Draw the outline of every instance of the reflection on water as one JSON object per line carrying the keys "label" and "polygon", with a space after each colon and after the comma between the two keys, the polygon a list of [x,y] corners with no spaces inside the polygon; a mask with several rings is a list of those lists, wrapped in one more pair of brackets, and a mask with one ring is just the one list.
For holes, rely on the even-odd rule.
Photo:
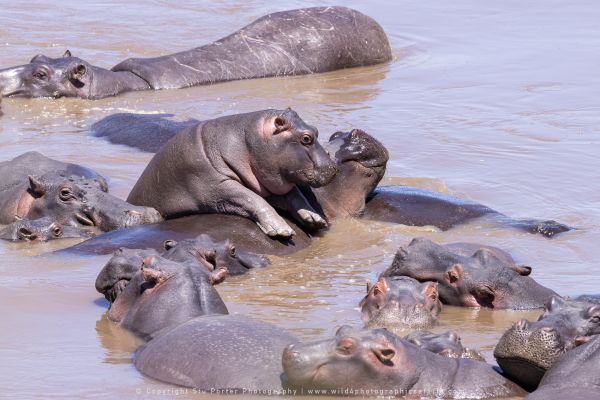
{"label": "reflection on water", "polygon": [[[446,3],[408,1],[400,3],[380,0],[367,3],[352,0],[348,4],[378,19],[388,34],[396,57],[392,64],[310,76],[243,81],[179,90],[133,93],[97,101],[70,99],[3,99],[4,116],[0,120],[0,146],[3,160],[34,149],[61,160],[86,164],[110,178],[111,191],[125,198],[151,156],[88,136],[89,125],[114,112],[173,113],[179,118],[203,119],[264,108],[295,108],[307,122],[318,127],[323,138],[336,131],[359,127],[376,136],[389,148],[391,157],[385,184],[406,184],[476,200],[513,217],[555,218],[579,229],[551,240],[520,232],[499,229],[483,220],[445,232],[429,227],[416,228],[363,221],[342,221],[310,248],[291,256],[273,259],[273,266],[231,279],[217,288],[232,312],[248,314],[278,324],[309,340],[329,335],[341,324],[361,325],[357,304],[369,282],[388,266],[399,246],[420,235],[442,243],[469,241],[498,246],[510,251],[517,261],[534,267],[533,277],[561,294],[597,293],[599,284],[600,194],[595,187],[599,168],[600,108],[596,99],[600,84],[597,67],[600,63],[600,9],[590,1],[548,1],[485,3],[469,0]],[[72,241],[39,245],[0,243],[0,313],[3,319],[0,341],[0,396],[84,398],[112,395],[132,398],[138,388],[158,390],[170,387],[139,375],[129,361],[139,341],[105,320],[106,305],[94,289],[95,278],[108,256],[76,257],[42,255]],[[3,4],[0,16],[1,67],[23,64],[38,52],[57,57],[68,47],[75,55],[107,68],[128,57],[159,55],[191,48],[224,36],[268,12],[323,3],[315,1],[288,0],[276,3],[228,0],[199,4],[195,1],[86,2],[40,0]],[[436,331],[458,330],[465,345],[482,350],[488,362],[493,362],[492,350],[503,330],[519,318],[535,318],[539,312],[472,310],[444,307]]]}

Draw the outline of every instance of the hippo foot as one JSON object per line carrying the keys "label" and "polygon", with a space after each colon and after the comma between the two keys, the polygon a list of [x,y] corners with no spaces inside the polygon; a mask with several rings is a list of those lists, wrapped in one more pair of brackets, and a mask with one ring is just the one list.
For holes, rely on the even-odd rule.
{"label": "hippo foot", "polygon": [[256,223],[262,231],[270,237],[281,237],[288,238],[296,234],[294,230],[288,225],[284,219],[279,216],[272,216],[272,217],[258,221]]}
{"label": "hippo foot", "polygon": [[305,226],[309,228],[317,230],[327,228],[328,225],[326,220],[317,213],[315,212],[304,209],[299,209],[297,213],[300,219],[300,222]]}
{"label": "hippo foot", "polygon": [[566,232],[572,230],[572,228],[568,226],[553,220],[540,221],[536,220],[529,221],[523,221],[529,223],[528,232],[535,234],[541,234],[546,237],[550,238],[559,233]]}

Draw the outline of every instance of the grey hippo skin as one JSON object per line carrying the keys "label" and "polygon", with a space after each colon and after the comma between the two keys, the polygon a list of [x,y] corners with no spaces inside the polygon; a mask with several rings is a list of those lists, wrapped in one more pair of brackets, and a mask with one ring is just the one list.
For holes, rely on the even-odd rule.
{"label": "grey hippo skin", "polygon": [[367,293],[359,304],[363,320],[367,328],[385,328],[392,332],[397,334],[408,329],[423,329],[432,327],[437,321],[437,316],[442,308],[438,296],[437,283],[429,282],[421,283],[409,277],[382,277],[373,285],[367,284]]}
{"label": "grey hippo skin", "polygon": [[600,334],[600,304],[581,300],[571,300],[553,297],[549,302],[543,315],[535,322],[524,320],[519,321],[504,333],[494,351],[494,356],[506,375],[527,389],[535,389],[546,372],[556,361],[564,353]]}
{"label": "grey hippo skin", "polygon": [[54,59],[41,55],[36,56],[27,64],[0,70],[0,95],[30,97],[77,97],[89,99],[97,99],[129,91],[153,89],[173,89],[233,80],[317,73],[388,62],[393,58],[386,34],[376,21],[358,11],[343,7],[316,7],[273,13],[265,16],[234,33],[213,43],[186,51],[156,58],[134,58],[123,61],[110,70],[94,66],[67,51],[63,57]]}
{"label": "grey hippo skin", "polygon": [[[282,386],[280,378],[282,373],[281,354],[286,346],[297,341],[295,337],[282,329],[267,323],[249,317],[236,315],[204,316],[193,319],[153,339],[136,352],[134,364],[144,374],[161,381],[204,390],[219,389],[237,389],[236,394],[259,394],[267,395],[269,390],[281,390]],[[247,391],[261,391],[260,394]]]}
{"label": "grey hippo skin", "polygon": [[189,264],[204,269],[209,273],[211,284],[217,284],[223,281],[226,276],[240,275],[252,269],[266,267],[271,261],[265,256],[241,250],[237,250],[231,241],[227,240],[220,242],[214,240],[207,235],[201,235],[192,239],[184,239],[179,242],[172,240],[165,241],[164,245],[165,251],[160,253],[152,249],[131,249],[121,248],[116,251],[103,268],[97,277],[95,285],[98,292],[102,293],[109,302],[113,302],[127,284],[140,269],[144,259],[149,256],[159,255],[172,261]]}
{"label": "grey hippo skin", "polygon": [[47,241],[55,239],[70,238],[78,238],[91,236],[90,232],[81,228],[64,225],[57,223],[52,217],[44,217],[34,220],[24,219],[20,219],[12,223],[0,230],[0,239],[15,241]]}
{"label": "grey hippo skin", "polygon": [[50,217],[59,224],[75,226],[94,227],[104,231],[147,223],[152,223],[162,220],[159,213],[151,208],[134,206],[107,193],[108,188],[105,179],[90,169],[74,164],[65,163],[51,159],[37,152],[28,152],[8,161],[0,162],[0,176],[4,177],[0,189],[0,223],[8,224],[20,219],[36,219],[44,217]]}
{"label": "grey hippo skin", "polygon": [[423,349],[446,357],[455,358],[466,358],[481,361],[485,361],[484,357],[477,351],[464,347],[458,334],[453,331],[449,331],[439,334],[426,331],[416,331],[404,337],[405,340]]}
{"label": "grey hippo skin", "polygon": [[527,400],[585,400],[600,399],[600,335],[597,335],[587,343],[569,351],[560,357],[557,361],[545,374],[537,390],[525,398]]}
{"label": "grey hippo skin", "polygon": [[172,328],[197,316],[209,314],[227,314],[228,310],[217,292],[214,288],[210,273],[205,269],[189,263],[178,263],[159,256],[148,255],[143,261],[141,266],[124,288],[116,297],[109,310],[108,318],[122,327],[145,339],[150,339],[160,330]]}
{"label": "grey hippo skin", "polygon": [[485,307],[495,309],[511,309],[518,310],[542,308],[556,293],[538,283],[528,275],[532,272],[530,267],[517,265],[505,251],[489,246],[479,246],[474,244],[440,245],[423,238],[414,238],[407,247],[400,247],[391,265],[381,276],[408,276],[423,282],[428,281],[437,282],[440,300],[445,304],[467,307]]}
{"label": "grey hippo skin", "polygon": [[[121,230],[102,235],[65,250],[66,252],[87,254],[91,253],[104,254],[112,252],[120,247],[135,248],[152,248],[162,251],[164,241],[170,239],[179,240],[205,233],[219,241],[229,239],[235,243],[237,249],[259,253],[281,255],[293,253],[310,245],[312,233],[309,229],[299,227],[288,217],[284,217],[297,234],[291,238],[271,238],[265,235],[254,222],[244,217],[222,214],[199,214],[165,221],[157,224],[140,226]],[[323,144],[336,163],[338,171],[330,183],[320,188],[302,187],[302,192],[316,210],[320,212],[329,223],[338,219],[360,216],[365,206],[365,199],[384,175],[388,154],[384,147],[375,139],[363,131],[355,129],[348,132],[337,132],[331,136],[329,142]]]}
{"label": "grey hippo skin", "polygon": [[445,357],[423,349],[383,329],[356,331],[349,327],[341,327],[334,338],[309,343],[289,345],[284,351],[282,361],[287,385],[294,388],[315,389],[327,390],[331,395],[384,396],[406,396],[410,398],[441,398],[450,399],[508,397],[523,395],[522,389],[495,372],[493,368],[485,363],[468,359]]}
{"label": "grey hippo skin", "polygon": [[336,166],[318,142],[318,130],[305,123],[292,109],[282,110],[267,110],[227,116],[203,122],[178,134],[162,147],[150,162],[128,196],[128,201],[133,204],[155,208],[167,219],[198,213],[218,213],[239,215],[254,220],[267,235],[288,237],[296,233],[264,198],[275,195],[280,196],[280,205],[286,208],[295,219],[311,228],[323,228],[328,224],[311,206],[296,185],[306,185],[318,187],[328,184],[335,176]]}

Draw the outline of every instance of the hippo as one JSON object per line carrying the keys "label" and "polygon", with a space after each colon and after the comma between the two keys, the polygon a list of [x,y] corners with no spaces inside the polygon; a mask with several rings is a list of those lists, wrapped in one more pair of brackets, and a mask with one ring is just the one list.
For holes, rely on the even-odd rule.
{"label": "hippo", "polygon": [[95,227],[103,231],[107,231],[119,228],[160,221],[162,219],[157,211],[151,208],[131,205],[107,192],[108,187],[105,179],[90,169],[74,164],[65,163],[51,159],[37,152],[28,152],[11,160],[0,163],[0,173],[4,178],[0,192],[0,224],[8,224],[20,219],[34,219],[49,217],[59,224],[81,227]]}
{"label": "hippo", "polygon": [[282,385],[280,377],[282,373],[281,356],[285,347],[298,341],[296,337],[282,329],[265,322],[245,316],[237,315],[213,315],[194,318],[156,337],[135,352],[134,363],[137,369],[145,375],[164,382],[210,391],[216,394],[268,395],[281,393]]}
{"label": "hippo", "polygon": [[328,184],[335,176],[336,166],[318,142],[318,130],[305,123],[294,110],[266,110],[223,117],[203,122],[179,133],[166,143],[152,159],[129,194],[127,201],[135,205],[153,207],[168,219],[195,213],[219,213],[239,215],[254,220],[264,233],[270,236],[291,237],[295,232],[264,198],[277,194],[278,206],[284,208],[301,223],[311,228],[321,228],[327,226],[325,219],[316,213],[296,185],[306,185],[318,187]]}
{"label": "hippo", "polygon": [[0,239],[15,241],[39,241],[43,242],[55,239],[70,238],[88,238],[93,233],[81,228],[63,225],[58,223],[50,217],[45,217],[33,220],[25,219],[19,219],[0,230]]}
{"label": "hippo", "polygon": [[437,316],[442,308],[438,296],[437,283],[429,282],[421,283],[414,279],[402,276],[393,277],[382,277],[373,285],[367,284],[367,294],[359,303],[363,320],[368,328],[385,328],[395,333],[408,329],[423,329],[432,327],[437,322]]}
{"label": "hippo", "polygon": [[570,300],[555,296],[549,301],[544,312],[536,322],[521,320],[517,322],[503,334],[494,351],[494,355],[500,367],[509,378],[529,390],[535,389],[546,372],[556,361],[561,355],[579,345],[588,341],[595,335],[600,334],[600,304],[579,300]]}
{"label": "hippo", "polygon": [[465,358],[480,361],[485,361],[484,357],[477,351],[464,347],[458,334],[453,331],[448,331],[444,333],[438,334],[427,331],[415,331],[404,337],[405,340],[421,348],[446,357],[455,358]]}
{"label": "hippo", "polygon": [[600,398],[600,375],[598,372],[600,369],[600,335],[596,335],[588,342],[562,355],[550,369],[546,372],[537,389],[525,398],[527,400],[561,400],[565,399],[576,400],[587,400]]}
{"label": "hippo", "polygon": [[130,91],[156,89],[174,89],[234,80],[318,73],[390,62],[392,55],[387,37],[379,24],[369,17],[355,10],[344,7],[315,7],[273,13],[262,17],[234,33],[212,43],[186,51],[155,58],[131,58],[119,63],[109,70],[95,66],[66,52],[61,58],[51,58],[38,54],[28,64],[0,70],[0,96],[38,97],[77,97],[87,99],[97,99]]}
{"label": "hippo", "polygon": [[320,394],[338,395],[414,397],[419,398],[427,397],[452,399],[459,398],[483,398],[523,396],[523,390],[494,371],[492,367],[483,362],[460,358],[449,358],[424,350],[384,329],[356,331],[346,325],[338,330],[335,337],[307,343],[289,345],[283,352],[282,361],[286,385],[292,388],[303,389],[305,393],[311,389],[320,389]]}
{"label": "hippo", "polygon": [[[532,271],[531,267],[515,264],[505,251],[489,246],[482,246],[470,256],[463,255],[456,245],[443,246],[424,238],[414,238],[407,247],[400,247],[391,266],[382,273],[382,277],[399,276],[409,276],[421,282],[429,281],[438,282],[439,297],[444,304],[467,307],[483,307],[495,309],[506,309],[521,310],[542,308],[556,293],[538,283],[528,276]],[[474,244],[468,245],[463,244],[469,251],[478,246]]]}
{"label": "hippo", "polygon": [[[143,339],[150,339],[158,332],[165,329],[172,328],[197,316],[211,314],[228,314],[228,310],[220,296],[214,288],[210,273],[204,268],[188,263],[178,263],[159,256],[150,255],[143,259],[141,267],[131,278],[122,291],[117,294],[108,312],[108,318],[122,327],[131,331]],[[121,282],[121,277],[117,277],[117,282]]]}

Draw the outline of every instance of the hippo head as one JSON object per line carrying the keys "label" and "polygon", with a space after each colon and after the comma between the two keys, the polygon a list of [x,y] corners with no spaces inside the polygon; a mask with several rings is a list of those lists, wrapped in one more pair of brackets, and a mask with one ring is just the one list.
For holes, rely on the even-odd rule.
{"label": "hippo head", "polygon": [[367,294],[359,303],[363,320],[368,328],[385,328],[395,333],[409,328],[418,329],[427,328],[434,325],[437,315],[442,308],[438,298],[437,283],[429,282],[421,283],[409,277],[381,277],[375,285],[367,285]]}
{"label": "hippo head", "polygon": [[84,93],[86,86],[90,86],[91,80],[90,75],[93,67],[83,60],[72,56],[68,49],[61,58],[52,58],[42,55],[38,55],[32,58],[29,64],[14,67],[0,70],[0,95],[7,97],[13,96],[26,97],[87,97]]}
{"label": "hippo head", "polygon": [[469,257],[458,254],[445,247],[423,238],[417,238],[412,240],[408,247],[399,249],[391,266],[384,272],[382,276],[409,276],[422,282],[427,281],[439,282],[439,298],[445,304],[469,307],[485,307],[497,309],[527,309],[542,308],[555,292],[539,284],[529,276],[531,268],[510,263],[498,256],[489,248],[482,248]]}
{"label": "hippo head", "polygon": [[296,112],[290,109],[284,110],[269,110],[256,113],[258,117],[258,134],[251,128],[252,134],[246,133],[246,139],[248,150],[250,154],[250,166],[259,183],[272,194],[281,195],[288,193],[294,185],[300,185],[318,187],[328,184],[333,178],[336,172],[336,166],[318,141],[318,132],[316,128],[305,123]]}
{"label": "hippo head", "polygon": [[499,364],[507,375],[524,386],[531,389],[536,387],[544,374],[562,354],[575,347],[590,340],[592,336],[600,334],[600,304],[585,301],[564,299],[557,296],[551,298],[546,307],[546,311],[534,322],[523,320],[519,321],[504,333],[495,349],[494,354]]}
{"label": "hippo head", "polygon": [[153,208],[134,206],[107,193],[101,182],[95,179],[85,179],[52,172],[39,177],[29,176],[27,192],[21,198],[18,208],[18,216],[33,219],[45,217],[50,217],[62,224],[74,226],[95,226],[104,231],[109,231],[114,229],[161,221],[163,217]]}
{"label": "hippo head", "polygon": [[404,339],[413,344],[425,350],[450,358],[466,358],[481,361],[485,361],[482,355],[477,351],[464,347],[458,334],[452,331],[448,331],[444,333],[438,334],[426,331],[416,331],[406,336]]}
{"label": "hippo head", "polygon": [[362,130],[356,129],[348,132],[336,132],[330,137],[329,142],[323,145],[337,164],[338,172],[332,181],[326,186],[312,190],[322,212],[328,220],[338,218],[362,216],[365,206],[365,201],[368,195],[377,185],[384,175],[389,157],[387,150],[380,142]]}
{"label": "hippo head", "polygon": [[33,220],[27,219],[19,219],[4,228],[0,232],[0,239],[19,241],[45,241],[64,238],[70,238],[89,237],[92,232],[75,227],[63,225],[58,223],[53,219],[49,217],[45,217]]}
{"label": "hippo head", "polygon": [[139,269],[114,301],[109,311],[108,318],[144,338],[150,338],[156,331],[178,325],[200,315],[213,314],[228,314],[227,309],[221,298],[212,285],[210,276],[204,268],[188,263],[180,263],[158,256],[151,255],[144,258]]}
{"label": "hippo head", "polygon": [[219,283],[228,275],[232,276],[244,274],[251,269],[264,267],[270,264],[270,260],[265,256],[236,249],[234,245],[230,240],[220,241],[216,241],[206,234],[202,234],[195,238],[191,239],[185,239],[180,241],[170,240],[165,241],[164,245],[166,252],[162,255],[169,259],[182,262],[191,258],[207,268],[214,280],[214,284]]}

